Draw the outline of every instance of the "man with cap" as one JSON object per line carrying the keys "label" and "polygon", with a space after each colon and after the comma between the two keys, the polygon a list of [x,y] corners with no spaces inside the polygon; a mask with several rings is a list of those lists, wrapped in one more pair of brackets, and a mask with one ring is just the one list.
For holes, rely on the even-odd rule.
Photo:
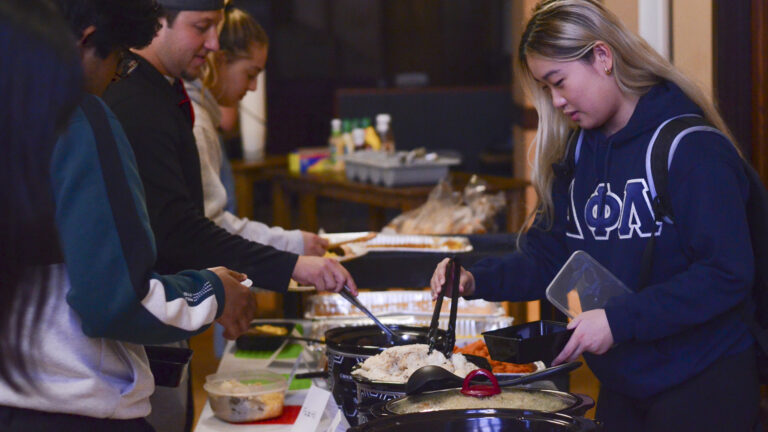
{"label": "man with cap", "polygon": [[[318,290],[339,292],[346,284],[356,295],[356,286],[350,274],[335,260],[317,257],[299,256],[250,241],[229,233],[204,216],[204,207],[200,163],[193,131],[194,113],[182,81],[197,79],[208,54],[218,49],[218,26],[223,16],[223,0],[159,0],[162,7],[161,28],[148,47],[132,51],[138,66],[131,75],[111,85],[104,94],[105,100],[121,122],[135,153],[140,176],[144,185],[151,226],[156,238],[158,258],[155,269],[160,272],[174,272],[189,268],[203,268],[219,265],[247,274],[255,286],[285,293],[291,278],[303,284],[314,285]],[[152,397],[154,412],[165,411],[165,419],[179,419],[164,409],[158,410],[156,404],[161,400],[168,402],[172,397]],[[156,422],[150,416],[150,421],[159,429],[167,430]]]}
{"label": "man with cap", "polygon": [[160,0],[163,10],[160,30],[148,47],[132,52],[139,65],[130,76],[111,85],[105,93],[104,99],[120,119],[135,153],[139,170],[146,192],[151,225],[157,239],[158,256],[157,271],[170,271],[219,265],[248,274],[255,286],[285,293],[291,277],[300,283],[315,286],[318,290],[339,292],[345,284],[356,294],[356,286],[350,274],[335,260],[317,257],[299,256],[246,240],[223,230],[204,216],[199,156],[192,130],[194,115],[182,81],[197,78],[208,54],[218,49],[217,25],[222,18],[223,0]]}

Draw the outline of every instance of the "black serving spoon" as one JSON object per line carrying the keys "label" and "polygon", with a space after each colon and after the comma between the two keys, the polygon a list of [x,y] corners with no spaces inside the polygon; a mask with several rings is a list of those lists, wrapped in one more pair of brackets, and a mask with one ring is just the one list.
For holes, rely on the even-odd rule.
{"label": "black serving spoon", "polygon": [[[451,388],[461,388],[464,381],[464,379],[439,366],[429,365],[418,369],[411,375],[406,384],[406,394],[410,395],[421,393],[428,391],[439,390]],[[571,362],[548,368],[518,377],[498,382],[498,385],[502,387],[506,386],[521,385],[574,370],[583,364],[578,362]]]}

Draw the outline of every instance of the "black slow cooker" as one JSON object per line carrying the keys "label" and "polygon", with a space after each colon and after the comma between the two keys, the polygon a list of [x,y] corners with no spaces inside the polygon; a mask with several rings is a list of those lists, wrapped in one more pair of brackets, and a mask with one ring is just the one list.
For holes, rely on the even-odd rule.
{"label": "black slow cooker", "polygon": [[[416,327],[396,325],[388,326],[402,335],[402,340],[396,343],[378,327],[374,325],[367,326],[347,327],[334,328],[326,331],[325,336],[331,391],[337,404],[342,410],[350,425],[358,424],[358,409],[357,388],[351,376],[352,367],[389,347],[397,345],[404,345],[420,343],[427,343],[427,337],[428,327]],[[444,340],[446,335],[445,331],[439,330],[439,340]]]}
{"label": "black slow cooker", "polygon": [[384,417],[372,421],[349,429],[349,432],[409,432],[413,431],[446,432],[583,432],[601,431],[602,427],[594,421],[585,418],[575,417],[560,413],[548,413],[518,410],[458,410],[408,414]]}

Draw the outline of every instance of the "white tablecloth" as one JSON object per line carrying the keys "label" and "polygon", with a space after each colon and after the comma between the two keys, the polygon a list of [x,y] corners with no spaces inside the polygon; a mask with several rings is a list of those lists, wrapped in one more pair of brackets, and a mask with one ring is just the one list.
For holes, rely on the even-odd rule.
{"label": "white tablecloth", "polygon": [[[235,356],[236,347],[233,341],[228,341],[218,368],[218,373],[242,370],[267,369],[276,373],[286,374],[291,373],[297,361],[296,373],[308,372],[308,366],[312,367],[311,358],[306,351],[302,353],[301,361],[297,359],[277,359],[278,351],[269,359],[240,358]],[[293,425],[255,424],[234,424],[223,421],[215,417],[207,400],[200,417],[193,432],[289,432]],[[303,390],[291,390],[287,391],[284,405],[302,406],[308,390]],[[314,380],[316,385],[324,385],[324,380]]]}

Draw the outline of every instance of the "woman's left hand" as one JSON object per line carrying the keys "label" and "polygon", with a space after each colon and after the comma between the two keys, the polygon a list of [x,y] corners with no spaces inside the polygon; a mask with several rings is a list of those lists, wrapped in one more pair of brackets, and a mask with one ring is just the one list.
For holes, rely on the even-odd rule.
{"label": "woman's left hand", "polygon": [[575,329],[570,339],[559,355],[552,362],[553,366],[564,363],[574,361],[584,352],[587,352],[600,355],[608,351],[613,344],[613,337],[611,331],[604,309],[596,309],[584,312],[572,320],[567,327],[569,329]]}

